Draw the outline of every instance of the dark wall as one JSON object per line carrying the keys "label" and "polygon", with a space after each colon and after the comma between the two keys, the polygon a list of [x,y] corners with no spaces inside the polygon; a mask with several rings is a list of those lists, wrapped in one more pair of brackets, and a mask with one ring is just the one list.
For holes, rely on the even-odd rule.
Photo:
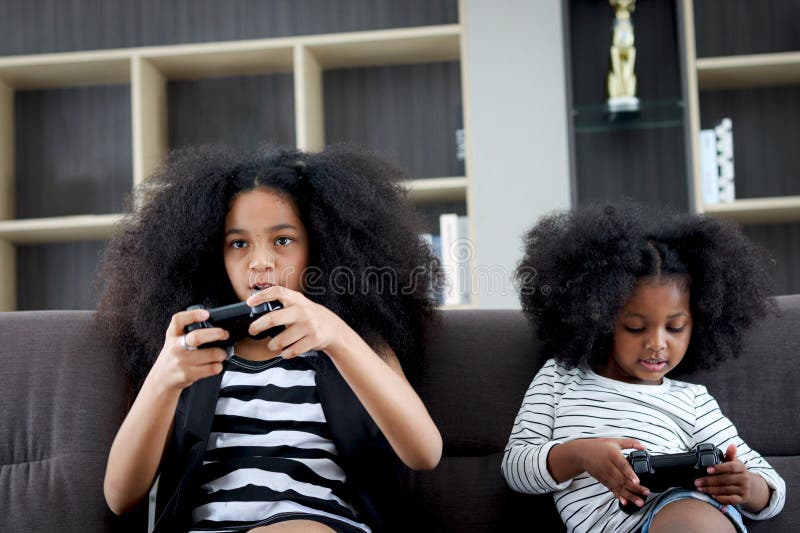
{"label": "dark wall", "polygon": [[717,56],[795,51],[800,50],[800,32],[797,25],[800,20],[800,1],[792,0],[695,0],[694,7],[697,57],[712,57]]}

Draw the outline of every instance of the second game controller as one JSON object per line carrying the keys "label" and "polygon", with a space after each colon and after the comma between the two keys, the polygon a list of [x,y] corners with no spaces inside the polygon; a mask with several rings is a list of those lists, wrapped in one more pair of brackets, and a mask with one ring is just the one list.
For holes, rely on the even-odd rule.
{"label": "second game controller", "polygon": [[[702,443],[697,445],[693,451],[674,454],[652,455],[645,450],[634,450],[626,458],[641,482],[639,484],[649,489],[653,493],[658,493],[674,487],[693,489],[695,479],[708,475],[706,468],[724,462],[724,453],[710,443]],[[619,504],[624,512],[630,513],[638,511],[639,507],[630,502],[626,505]]]}

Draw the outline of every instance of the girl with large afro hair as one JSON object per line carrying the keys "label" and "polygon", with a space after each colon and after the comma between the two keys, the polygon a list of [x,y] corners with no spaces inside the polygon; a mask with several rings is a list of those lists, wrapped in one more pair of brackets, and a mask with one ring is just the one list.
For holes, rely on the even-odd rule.
{"label": "girl with large afro hair", "polygon": [[[534,324],[548,359],[533,378],[514,422],[502,462],[504,478],[515,491],[538,494],[552,493],[561,518],[570,531],[671,531],[698,530],[731,531],[745,517],[764,520],[780,512],[785,502],[785,482],[760,454],[748,446],[704,386],[675,380],[670,372],[712,367],[741,353],[745,332],[773,306],[767,256],[733,225],[708,216],[670,213],[628,201],[616,205],[590,206],[544,216],[525,237],[525,254],[516,272],[523,310]],[[638,477],[623,450],[646,451],[654,456],[699,451],[706,446],[721,460],[708,473],[698,472],[692,489],[656,487],[660,475]],[[651,489],[662,494],[649,499]]]}
{"label": "girl with large afro hair", "polygon": [[134,191],[134,210],[123,219],[106,250],[97,276],[100,294],[97,318],[123,353],[125,367],[137,385],[141,383],[161,349],[165,329],[174,313],[200,303],[208,308],[238,302],[223,264],[224,221],[232,200],[241,193],[263,186],[293,201],[308,234],[310,244],[306,295],[334,312],[370,343],[387,343],[402,362],[412,365],[420,353],[427,325],[436,319],[436,305],[429,288],[442,283],[442,272],[430,250],[419,238],[419,218],[408,204],[399,182],[406,178],[402,171],[358,147],[337,145],[317,154],[270,147],[261,152],[242,154],[225,147],[194,147],[172,152],[167,162]]}
{"label": "girl with large afro hair", "polygon": [[679,279],[689,288],[693,328],[690,344],[681,365],[682,371],[711,367],[740,353],[746,330],[772,308],[772,284],[769,272],[770,262],[764,250],[753,243],[733,224],[709,216],[672,213],[629,201],[613,205],[593,205],[571,211],[553,213],[542,218],[524,237],[524,257],[515,273],[523,311],[535,326],[546,353],[571,368],[585,362],[591,366],[604,365],[609,355],[615,321],[620,310],[639,282],[648,278]]}
{"label": "girl with large afro hair", "polygon": [[[183,531],[197,527],[217,529],[232,520],[246,530],[268,521],[303,519],[361,532],[365,523],[376,530],[401,515],[393,507],[399,461],[413,469],[433,469],[441,458],[442,437],[401,368],[419,359],[426,327],[436,315],[432,289],[439,281],[440,267],[419,235],[419,224],[401,189],[402,172],[369,153],[354,148],[334,147],[315,153],[279,148],[246,154],[220,148],[189,148],[172,153],[165,165],[135,190],[133,207],[109,243],[99,274],[100,292],[97,319],[117,345],[138,392],[110,450],[103,491],[110,508],[117,514],[127,513],[143,502],[160,472],[155,531]],[[277,299],[283,306],[255,319],[248,334],[272,333],[272,337],[234,336],[221,327],[188,328],[209,318],[207,309],[246,301],[251,308]],[[224,491],[214,488],[232,478],[242,483]],[[314,498],[293,482],[314,486]],[[291,490],[276,490],[289,477]],[[302,458],[318,458],[307,466]]]}

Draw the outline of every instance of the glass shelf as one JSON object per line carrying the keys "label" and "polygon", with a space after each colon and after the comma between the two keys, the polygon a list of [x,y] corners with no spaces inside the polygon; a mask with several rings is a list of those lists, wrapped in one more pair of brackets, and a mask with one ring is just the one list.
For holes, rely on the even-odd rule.
{"label": "glass shelf", "polygon": [[610,111],[605,103],[601,104],[584,105],[573,107],[572,114],[575,133],[594,133],[610,131],[675,127],[684,125],[684,103],[680,100],[640,100],[639,109],[635,111]]}

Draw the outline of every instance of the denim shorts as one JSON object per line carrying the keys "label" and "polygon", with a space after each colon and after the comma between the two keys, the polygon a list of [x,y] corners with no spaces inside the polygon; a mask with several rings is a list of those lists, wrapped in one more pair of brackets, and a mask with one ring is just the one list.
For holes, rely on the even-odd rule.
{"label": "denim shorts", "polygon": [[747,529],[743,523],[741,514],[735,506],[721,504],[715,500],[709,495],[695,491],[678,488],[668,490],[661,494],[659,500],[648,513],[647,517],[644,522],[641,529],[641,533],[648,533],[650,525],[655,515],[668,504],[678,500],[690,498],[706,502],[717,508],[727,516],[734,525],[736,529],[739,533],[746,533]]}

